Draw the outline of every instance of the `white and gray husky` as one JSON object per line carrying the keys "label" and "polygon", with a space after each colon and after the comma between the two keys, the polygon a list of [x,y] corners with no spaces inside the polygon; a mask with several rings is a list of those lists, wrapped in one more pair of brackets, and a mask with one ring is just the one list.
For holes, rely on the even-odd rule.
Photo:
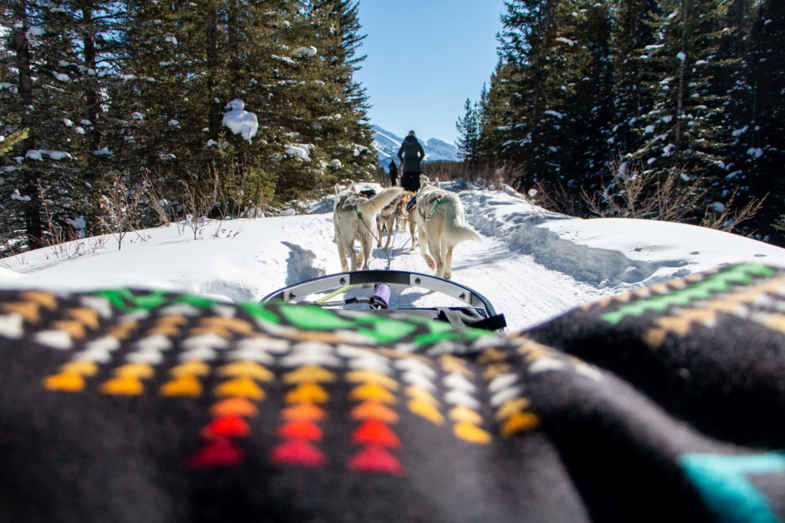
{"label": "white and gray husky", "polygon": [[[334,209],[334,225],[342,271],[357,270],[362,266],[362,270],[368,270],[374,241],[373,233],[377,228],[377,214],[400,195],[403,190],[401,187],[391,187],[368,199],[354,192],[351,188],[342,192],[337,184],[335,188],[336,195]],[[354,249],[354,241],[359,239],[361,251],[359,257]],[[350,253],[351,265],[347,265],[346,252]]]}
{"label": "white and gray husky", "polygon": [[422,255],[430,269],[436,269],[436,276],[451,279],[451,266],[454,247],[463,241],[472,240],[482,241],[481,236],[466,223],[464,211],[460,198],[456,194],[440,189],[437,182],[433,185],[425,175],[420,175],[421,187],[417,194],[417,206],[415,210],[415,220],[419,229],[418,237]]}

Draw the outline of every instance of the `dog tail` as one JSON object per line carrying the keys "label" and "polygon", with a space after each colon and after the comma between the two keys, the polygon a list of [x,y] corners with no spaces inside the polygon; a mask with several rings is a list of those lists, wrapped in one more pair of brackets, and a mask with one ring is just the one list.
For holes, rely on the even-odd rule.
{"label": "dog tail", "polygon": [[366,202],[358,205],[360,212],[365,214],[374,215],[378,214],[382,209],[394,200],[403,192],[403,188],[399,186],[395,186],[384,190]]}
{"label": "dog tail", "polygon": [[463,209],[458,204],[455,215],[446,221],[444,234],[448,244],[454,246],[463,241],[482,241],[482,237],[470,226],[466,224],[463,218]]}

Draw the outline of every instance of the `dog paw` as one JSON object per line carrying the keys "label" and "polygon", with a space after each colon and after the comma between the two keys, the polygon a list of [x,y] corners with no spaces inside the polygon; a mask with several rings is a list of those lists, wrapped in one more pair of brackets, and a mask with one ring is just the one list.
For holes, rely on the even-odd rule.
{"label": "dog paw", "polygon": [[445,273],[443,277],[445,279],[450,280],[451,278],[451,273]]}
{"label": "dog paw", "polygon": [[427,266],[428,264],[429,269],[434,270],[436,267],[436,265],[434,261],[432,260],[426,260]]}

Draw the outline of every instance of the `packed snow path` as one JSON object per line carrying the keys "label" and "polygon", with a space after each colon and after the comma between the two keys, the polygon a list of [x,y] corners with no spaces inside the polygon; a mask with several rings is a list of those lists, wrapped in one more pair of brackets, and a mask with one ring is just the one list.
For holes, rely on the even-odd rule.
{"label": "packed snow path", "polygon": [[[468,286],[487,297],[498,311],[505,314],[511,330],[518,330],[546,320],[582,304],[643,286],[727,264],[751,261],[785,266],[785,250],[731,234],[674,223],[616,219],[579,220],[545,212],[513,193],[473,190],[460,192],[469,223],[483,235],[484,242],[462,242],[454,251],[453,280]],[[256,301],[279,288],[323,275],[341,272],[331,214],[209,222],[194,239],[192,230],[174,225],[128,234],[120,251],[112,237],[102,244],[96,239],[81,240],[78,256],[74,243],[0,260],[0,286],[53,289],[138,288],[160,288],[228,298],[235,301]],[[418,249],[410,251],[408,230],[395,235],[393,269],[431,274]],[[458,305],[446,297],[417,288],[393,289],[393,305],[400,307]],[[388,262],[382,249],[374,249],[371,269],[384,269]],[[349,292],[368,294],[368,290],[355,289]]]}

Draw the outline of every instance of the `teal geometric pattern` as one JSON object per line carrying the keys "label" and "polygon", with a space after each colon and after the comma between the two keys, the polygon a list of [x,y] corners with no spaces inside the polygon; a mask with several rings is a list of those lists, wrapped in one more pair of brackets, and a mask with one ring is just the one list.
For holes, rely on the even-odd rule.
{"label": "teal geometric pattern", "polygon": [[782,521],[773,509],[765,495],[756,488],[747,476],[760,474],[785,473],[785,454],[773,453],[745,456],[735,456],[693,453],[682,455],[679,459],[679,463],[691,482],[697,489],[708,508],[722,523],[776,523]]}

